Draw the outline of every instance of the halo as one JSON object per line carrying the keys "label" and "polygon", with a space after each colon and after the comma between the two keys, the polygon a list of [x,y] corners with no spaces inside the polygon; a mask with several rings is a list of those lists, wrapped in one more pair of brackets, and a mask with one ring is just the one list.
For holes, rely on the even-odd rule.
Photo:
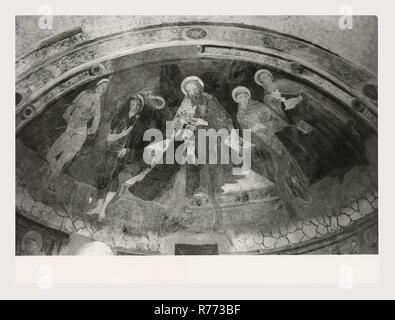
{"label": "halo", "polygon": [[232,90],[232,97],[235,102],[239,102],[237,100],[237,96],[242,93],[247,93],[250,99],[251,97],[251,93],[249,89],[243,86],[238,86]]}
{"label": "halo", "polygon": [[164,98],[160,96],[151,95],[147,98],[150,98],[154,100],[159,100],[161,103],[159,105],[153,106],[154,111],[155,110],[159,110],[163,109],[163,106],[164,108],[166,102]]}
{"label": "halo", "polygon": [[101,80],[95,85],[98,86],[104,83],[108,83],[111,81],[107,78],[105,78]]}
{"label": "halo", "polygon": [[143,96],[144,95],[142,95],[138,93],[137,93],[135,97],[141,101],[142,106],[144,106],[145,102],[145,100]]}
{"label": "halo", "polygon": [[270,76],[271,80],[274,81],[274,78],[272,74],[269,70],[263,69],[258,70],[255,74],[254,77],[255,82],[260,85],[262,84],[259,79],[259,76],[264,73],[265,73]]}
{"label": "halo", "polygon": [[193,81],[197,81],[204,89],[204,84],[202,80],[199,77],[195,76],[189,76],[183,80],[181,84],[181,90],[185,96],[186,94],[185,87],[188,82]]}
{"label": "halo", "polygon": [[144,106],[145,102],[144,96],[141,94],[137,93],[133,95],[132,95],[130,99],[130,101],[135,100],[137,100],[141,102],[142,106]]}

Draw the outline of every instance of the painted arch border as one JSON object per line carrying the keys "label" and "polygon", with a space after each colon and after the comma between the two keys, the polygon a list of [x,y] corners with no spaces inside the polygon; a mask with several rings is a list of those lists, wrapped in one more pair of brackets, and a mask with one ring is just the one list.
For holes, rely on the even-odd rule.
{"label": "painted arch border", "polygon": [[[57,37],[55,43],[48,42],[45,47],[38,49],[16,61],[16,91],[22,98],[16,108],[16,132],[48,106],[65,94],[88,82],[105,75],[107,76],[113,73],[111,61],[118,58],[151,50],[181,46],[198,46],[202,48],[202,56],[211,57],[252,61],[260,65],[274,68],[311,83],[319,89],[330,94],[358,113],[365,122],[377,132],[377,102],[363,94],[363,88],[368,85],[377,87],[377,78],[367,71],[329,51],[304,40],[277,32],[248,25],[204,23],[165,24],[140,28],[91,39],[82,32],[69,38],[63,39]],[[95,67],[100,66],[101,72],[97,73],[93,71]],[[339,63],[346,71],[335,68]]]}

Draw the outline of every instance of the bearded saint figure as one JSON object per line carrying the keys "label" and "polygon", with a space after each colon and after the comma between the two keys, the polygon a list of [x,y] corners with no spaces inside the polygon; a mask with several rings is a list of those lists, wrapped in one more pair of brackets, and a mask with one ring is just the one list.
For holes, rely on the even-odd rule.
{"label": "bearded saint figure", "polygon": [[[208,93],[204,92],[204,83],[198,76],[189,76],[182,81],[181,86],[181,90],[185,96],[177,112],[174,120],[175,132],[186,127],[192,132],[196,133],[196,129],[203,129],[207,130],[212,129],[217,132],[225,129],[229,134],[233,128],[233,123],[231,118],[216,98]],[[232,165],[221,163],[221,144],[217,142],[215,146],[211,146],[206,137],[206,163],[197,165],[199,169],[199,187],[194,192],[195,195],[212,195],[217,192],[224,192],[221,188],[232,174]],[[215,164],[208,163],[209,161],[210,153],[214,153],[217,160]],[[198,135],[195,133],[195,146],[199,146]],[[191,167],[187,165],[187,172]],[[213,147],[217,150],[211,150]]]}
{"label": "bearded saint figure", "polygon": [[[186,198],[197,196],[207,197],[215,204],[215,193],[224,192],[221,188],[232,176],[232,165],[220,163],[222,147],[219,143],[212,145],[208,142],[209,138],[207,135],[200,140],[206,139],[202,144],[206,150],[206,161],[189,161],[192,152],[195,160],[200,160],[199,153],[199,148],[189,148],[191,143],[195,146],[199,146],[199,138],[198,129],[212,129],[216,132],[222,129],[228,134],[233,127],[233,122],[216,98],[204,91],[204,82],[196,76],[189,76],[182,81],[181,88],[184,98],[173,119],[173,134],[165,140],[150,144],[145,148],[156,155],[149,162],[151,167],[134,178],[132,187],[128,190],[133,194],[145,200],[151,200],[155,199],[173,207],[183,208]],[[165,191],[164,198],[160,195],[167,182],[171,180],[175,178],[171,190]],[[161,164],[166,157],[176,149],[173,160],[173,164]],[[216,155],[216,163],[208,162],[211,153]],[[181,159],[188,159],[185,161],[178,161]],[[147,190],[143,194],[141,190]]]}

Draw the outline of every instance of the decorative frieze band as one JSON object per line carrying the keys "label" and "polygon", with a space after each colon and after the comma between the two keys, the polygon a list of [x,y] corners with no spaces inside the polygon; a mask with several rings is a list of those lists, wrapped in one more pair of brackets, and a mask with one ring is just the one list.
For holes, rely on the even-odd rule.
{"label": "decorative frieze band", "polygon": [[[376,78],[370,73],[331,53],[304,41],[265,30],[233,25],[197,24],[184,25],[158,26],[122,32],[109,36],[88,40],[88,36],[82,32],[39,49],[21,58],[16,61],[16,91],[22,98],[17,107],[18,112],[40,96],[51,90],[65,80],[65,74],[70,78],[81,72],[81,66],[91,63],[102,63],[126,55],[152,49],[171,46],[192,45],[232,47],[244,49],[230,49],[229,55],[245,57],[247,51],[251,59],[256,58],[279,68],[287,69],[292,68],[292,60],[308,66],[301,76],[306,77],[320,85],[320,81],[338,96],[346,100],[351,98],[344,92],[353,91],[359,99],[367,105],[363,113],[368,118],[373,120],[376,113],[374,106],[377,102],[374,94],[369,94],[372,86],[377,88]],[[330,81],[324,81],[322,77],[318,76],[321,72],[343,84],[347,87],[342,89],[332,85]],[[258,52],[255,57],[253,51]],[[309,73],[312,68],[315,72]]]}

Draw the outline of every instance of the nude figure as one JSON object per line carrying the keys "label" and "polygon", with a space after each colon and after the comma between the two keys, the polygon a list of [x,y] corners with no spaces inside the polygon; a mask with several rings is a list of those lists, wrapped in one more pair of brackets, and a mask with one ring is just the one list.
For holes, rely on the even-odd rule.
{"label": "nude figure", "polygon": [[[79,152],[85,142],[88,135],[95,134],[98,128],[100,121],[100,115],[101,109],[100,97],[106,90],[109,83],[109,79],[104,79],[98,82],[95,90],[85,90],[78,95],[67,109],[63,116],[63,117],[67,122],[66,130],[58,137],[51,147],[47,155],[47,159],[51,169],[51,175],[59,174],[62,170],[65,164],[72,160],[75,155]],[[88,122],[93,118],[92,126],[88,129]]]}

